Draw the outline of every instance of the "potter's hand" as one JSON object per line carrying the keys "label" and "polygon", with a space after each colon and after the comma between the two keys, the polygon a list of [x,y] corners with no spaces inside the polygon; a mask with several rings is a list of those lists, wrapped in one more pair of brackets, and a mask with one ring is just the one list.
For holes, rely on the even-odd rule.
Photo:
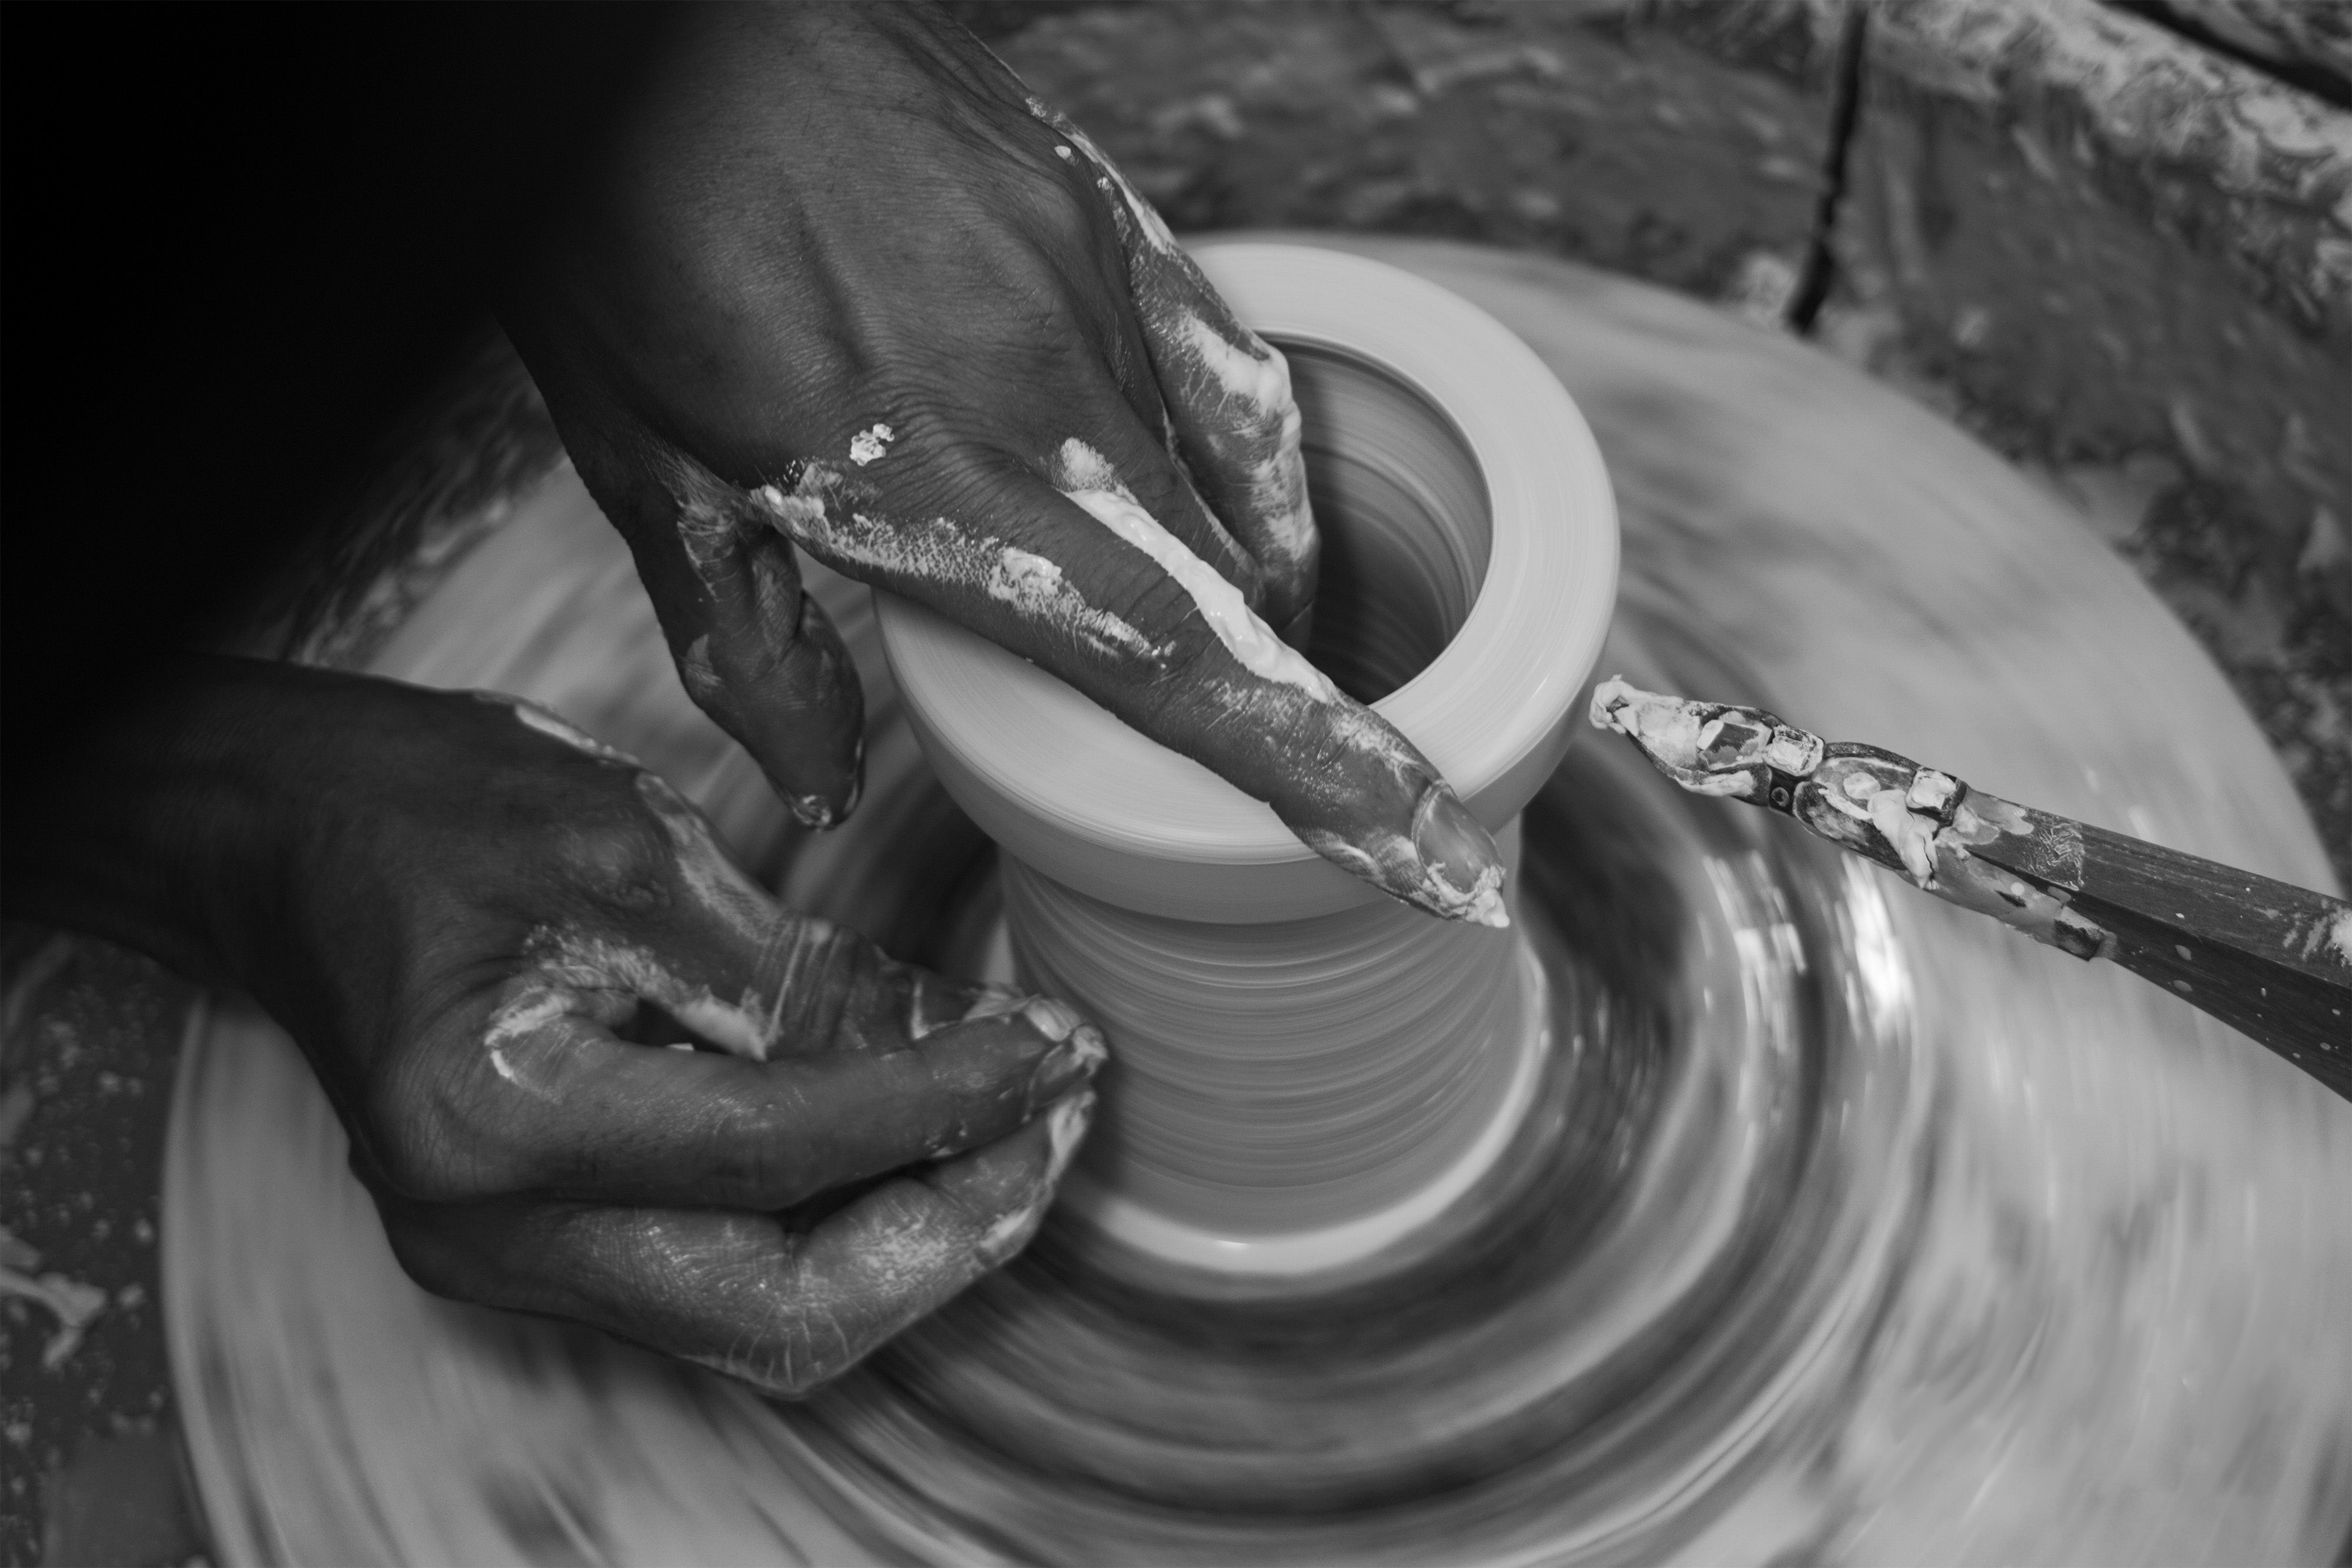
{"label": "potter's hand", "polygon": [[[1100,1036],[1061,1005],[973,988],[890,961],[856,935],[780,908],[726,858],[694,810],[631,761],[509,702],[239,661],[210,660],[35,810],[40,827],[9,823],[10,911],[100,931],[253,994],[302,1046],[352,1136],[352,1164],[374,1194],[395,1251],[414,1278],[439,1294],[579,1320],[791,1395],[830,1377],[1021,1248],[1035,1228],[1089,1116]],[[724,1051],[662,1049],[691,1033]]]}
{"label": "potter's hand", "polygon": [[689,692],[754,755],[805,821],[836,821],[856,797],[860,706],[848,660],[795,573],[793,544],[843,571],[923,601],[1055,673],[1138,728],[1267,801],[1310,846],[1391,893],[1438,914],[1499,923],[1501,867],[1490,840],[1417,749],[1276,637],[1311,601],[1318,554],[1284,361],[1234,319],[1152,212],[1077,129],[1038,103],[968,34],[934,12],[890,6],[786,8],[692,12],[593,185],[501,308],[591,491],[628,537]]}

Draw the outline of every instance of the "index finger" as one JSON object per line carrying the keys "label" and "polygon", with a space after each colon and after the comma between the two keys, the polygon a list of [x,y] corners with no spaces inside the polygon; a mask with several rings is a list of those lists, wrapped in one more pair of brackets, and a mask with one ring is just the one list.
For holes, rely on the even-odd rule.
{"label": "index finger", "polygon": [[[791,489],[771,484],[756,494],[793,541],[840,570],[925,603],[1046,669],[1150,737],[1198,761],[1271,808],[1309,848],[1391,894],[1441,917],[1504,925],[1503,867],[1491,839],[1430,761],[1384,717],[1343,693],[1254,612],[1237,590],[1138,499],[1137,488],[1100,449],[1072,434],[1037,460],[1044,476],[965,451],[927,459],[967,470],[928,489],[972,498],[972,516],[898,517],[887,473],[858,476],[823,462],[803,463]],[[1147,443],[1129,442],[1130,461],[1169,462]],[[1183,494],[1180,482],[1144,483],[1151,493]]]}

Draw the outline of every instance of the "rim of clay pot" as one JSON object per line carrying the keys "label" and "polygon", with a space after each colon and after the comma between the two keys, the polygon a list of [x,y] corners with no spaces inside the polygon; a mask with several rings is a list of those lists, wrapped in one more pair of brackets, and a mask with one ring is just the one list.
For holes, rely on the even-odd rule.
{"label": "rim of clay pot", "polygon": [[[1235,312],[1266,339],[1361,361],[1412,390],[1466,448],[1486,491],[1491,531],[1486,572],[1465,620],[1433,663],[1372,706],[1421,747],[1491,831],[1514,817],[1561,756],[1614,607],[1619,541],[1614,499],[1598,446],[1573,401],[1535,353],[1492,317],[1449,291],[1386,264],[1311,246],[1205,241],[1190,249]],[[1047,673],[909,601],[877,593],[883,645],[927,755],[954,800],[1005,850],[1064,884],[1121,906],[1187,919],[1260,922],[1310,917],[1383,897],[1305,847],[1268,808],[1195,763],[1151,741]]]}

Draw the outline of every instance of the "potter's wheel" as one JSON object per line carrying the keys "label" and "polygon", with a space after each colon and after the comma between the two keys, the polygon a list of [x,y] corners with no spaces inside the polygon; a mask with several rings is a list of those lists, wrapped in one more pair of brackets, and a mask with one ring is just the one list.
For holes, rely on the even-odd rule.
{"label": "potter's wheel", "polygon": [[[1833,856],[1765,816],[1682,798],[1622,747],[1581,744],[1527,812],[1523,909],[1549,977],[1556,1041],[1531,1114],[1466,1228],[1378,1287],[1223,1306],[1154,1291],[1101,1270],[1069,1225],[820,1398],[789,1409],[585,1333],[431,1301],[399,1274],[308,1070],[271,1026],[226,1004],[197,1020],[176,1107],[166,1191],[166,1298],[183,1414],[219,1552],[226,1561],[1507,1560],[2284,1561],[2329,1558],[2352,1521],[2352,1342],[2339,1331],[2352,1287],[2352,1107],[2127,974],[2079,965]],[[1768,704],[1812,728],[1927,758],[2000,793],[2309,885],[2330,885],[2317,843],[2260,735],[2179,625],[2093,538],[2005,466],[1932,417],[1807,350],[1654,290],[1549,262],[1403,242],[1351,242],[1470,297],[1532,344],[1576,396],[1609,458],[1625,530],[1619,632],[1602,664],[1643,684]],[[803,904],[850,920],[908,956],[984,966],[991,925],[984,847],[931,780],[870,658],[870,800],[847,830],[818,841],[782,835],[755,772],[684,701],[620,545],[564,474],[522,505],[378,652],[383,673],[533,695],[668,773]],[[844,629],[871,654],[856,594],[839,593]]]}

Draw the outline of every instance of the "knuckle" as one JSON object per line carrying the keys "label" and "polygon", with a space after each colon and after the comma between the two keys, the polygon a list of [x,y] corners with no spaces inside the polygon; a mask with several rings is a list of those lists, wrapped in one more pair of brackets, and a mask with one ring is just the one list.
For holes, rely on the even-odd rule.
{"label": "knuckle", "polygon": [[893,1048],[902,1040],[906,1012],[898,967],[861,935],[830,922],[804,918],[795,923],[786,951],[779,988],[782,1037],[850,1051]]}
{"label": "knuckle", "polygon": [[445,1080],[446,1075],[412,1059],[395,1062],[382,1075],[356,1127],[380,1180],[397,1197],[416,1203],[457,1202],[486,1196],[514,1186],[507,1161],[495,1155],[469,1097]]}
{"label": "knuckle", "polygon": [[380,1205],[390,1249],[404,1273],[423,1291],[443,1299],[460,1301],[480,1301],[485,1294],[478,1286],[474,1271],[459,1258],[455,1249],[427,1223],[402,1213],[397,1206]]}
{"label": "knuckle", "polygon": [[478,1195],[476,1186],[456,1170],[445,1154],[445,1140],[428,1124],[432,1119],[408,1111],[372,1115],[368,1133],[374,1166],[385,1184],[398,1196],[417,1202],[454,1202]]}
{"label": "knuckle", "polygon": [[565,821],[554,829],[551,854],[558,870],[572,887],[597,904],[634,913],[664,907],[670,899],[675,856],[669,834],[634,797],[616,808]]}
{"label": "knuckle", "polygon": [[1026,226],[1038,242],[1055,255],[1087,254],[1096,249],[1108,223],[1101,197],[1093,187],[1084,160],[1062,161],[1049,153],[1055,160],[1051,169],[1039,168],[1036,177],[1023,181],[1022,205]]}
{"label": "knuckle", "polygon": [[1181,634],[1168,641],[1150,677],[1138,690],[1137,700],[1147,713],[1170,719],[1189,709],[1196,709],[1204,722],[1214,722],[1226,705],[1224,685],[1212,654],[1223,649],[1209,633],[1188,628],[1192,634]]}

